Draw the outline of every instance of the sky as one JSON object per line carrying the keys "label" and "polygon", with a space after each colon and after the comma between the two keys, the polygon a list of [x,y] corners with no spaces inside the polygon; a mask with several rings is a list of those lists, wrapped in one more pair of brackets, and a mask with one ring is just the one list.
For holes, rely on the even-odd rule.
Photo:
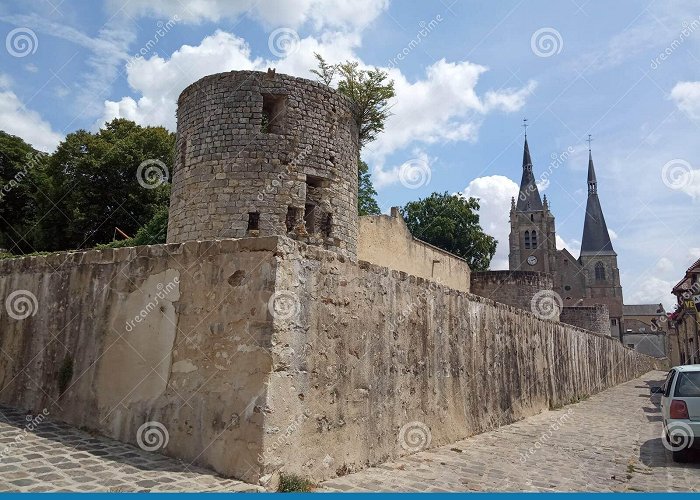
{"label": "sky", "polygon": [[499,241],[491,269],[507,269],[510,198],[517,195],[521,171],[524,117],[536,176],[556,218],[557,244],[578,256],[584,220],[589,133],[598,182],[598,191],[618,260],[626,303],[674,303],[669,291],[700,253],[700,6],[697,1],[484,1],[312,0],[266,1],[242,0],[53,0],[3,1],[0,5],[0,32],[6,43],[0,50],[0,129],[19,136],[40,150],[52,151],[66,135],[79,129],[95,130],[116,116],[147,125],[161,125],[175,131],[176,98],[185,86],[208,74],[232,70],[276,68],[278,72],[311,78],[315,51],[331,62],[355,59],[364,67],[384,68],[395,83],[396,93],[384,134],[363,149],[362,156],[369,165],[382,211],[442,191],[479,197],[482,227]]}

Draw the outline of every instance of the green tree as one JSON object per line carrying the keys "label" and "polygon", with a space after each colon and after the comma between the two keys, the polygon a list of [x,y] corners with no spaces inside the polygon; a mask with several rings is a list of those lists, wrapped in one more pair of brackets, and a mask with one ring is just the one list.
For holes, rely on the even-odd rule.
{"label": "green tree", "polygon": [[443,192],[445,193],[433,193],[429,197],[408,203],[401,209],[401,213],[411,232],[415,237],[454,254],[465,259],[473,271],[483,271],[487,270],[496,250],[497,241],[491,236],[485,234],[479,223],[479,217],[478,213],[479,205],[478,200],[472,197],[468,198]]}
{"label": "green tree", "polygon": [[34,251],[32,241],[33,226],[39,215],[36,199],[41,196],[46,183],[45,172],[45,166],[48,155],[36,150],[20,138],[0,131],[0,247],[14,254],[27,253]]}
{"label": "green tree", "polygon": [[167,205],[158,208],[151,220],[146,223],[145,225],[138,229],[134,237],[121,240],[117,240],[103,245],[98,245],[98,247],[113,248],[127,247],[145,245],[161,244],[166,242],[167,234],[167,227],[169,211],[169,207]]}
{"label": "green tree", "polygon": [[381,213],[380,209],[377,203],[376,198],[377,193],[372,184],[368,165],[363,161],[359,159],[358,166],[358,215],[377,215]]}
{"label": "green tree", "polygon": [[[348,61],[337,64],[328,64],[319,53],[315,53],[319,67],[310,70],[318,79],[322,83],[330,87],[337,76],[337,90],[351,100],[355,105],[355,118],[357,122],[359,131],[359,142],[361,148],[376,139],[377,135],[383,131],[386,120],[390,115],[389,101],[395,96],[394,80],[388,80],[388,74],[377,68],[366,70],[360,69],[358,63],[354,61]],[[380,213],[376,200],[377,193],[373,186],[367,165],[361,159],[358,164],[358,178],[359,184],[358,211],[359,215],[366,215]]]}
{"label": "green tree", "polygon": [[59,250],[88,247],[111,241],[116,227],[131,235],[153,218],[158,209],[168,206],[170,187],[168,182],[173,164],[175,141],[174,135],[162,127],[142,127],[125,119],[115,119],[96,133],[80,130],[67,136],[47,163],[47,174],[50,180],[48,194],[38,205],[43,213],[36,248],[43,250]]}

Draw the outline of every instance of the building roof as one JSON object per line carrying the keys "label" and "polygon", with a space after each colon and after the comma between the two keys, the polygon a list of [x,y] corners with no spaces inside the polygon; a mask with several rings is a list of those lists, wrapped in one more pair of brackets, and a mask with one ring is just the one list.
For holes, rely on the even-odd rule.
{"label": "building roof", "polygon": [[588,181],[588,195],[581,248],[581,255],[588,254],[615,254],[610,238],[599,199],[597,193],[597,183],[591,153],[589,150]]}
{"label": "building roof", "polygon": [[691,284],[691,274],[698,272],[700,272],[700,259],[698,259],[687,269],[685,274],[683,278],[672,288],[672,293],[682,292],[690,288]]}
{"label": "building roof", "polygon": [[662,304],[642,304],[628,305],[624,304],[623,307],[623,316],[657,316],[661,314],[667,314]]}
{"label": "building roof", "polygon": [[539,211],[543,210],[543,206],[542,202],[533,173],[533,167],[528,145],[527,138],[525,138],[523,156],[522,170],[523,170],[519,193],[517,201],[516,210],[520,212]]}

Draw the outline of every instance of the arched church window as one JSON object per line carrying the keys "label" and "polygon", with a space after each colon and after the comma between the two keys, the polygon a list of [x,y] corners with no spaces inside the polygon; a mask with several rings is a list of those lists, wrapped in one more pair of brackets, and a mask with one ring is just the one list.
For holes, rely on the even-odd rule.
{"label": "arched church window", "polygon": [[533,248],[537,248],[537,234],[535,230],[533,230],[531,234],[531,247]]}
{"label": "arched church window", "polygon": [[525,231],[524,236],[524,240],[525,248],[528,249],[530,248],[530,233],[529,231]]}
{"label": "arched church window", "polygon": [[605,280],[605,268],[603,263],[599,261],[595,265],[595,279],[598,280]]}

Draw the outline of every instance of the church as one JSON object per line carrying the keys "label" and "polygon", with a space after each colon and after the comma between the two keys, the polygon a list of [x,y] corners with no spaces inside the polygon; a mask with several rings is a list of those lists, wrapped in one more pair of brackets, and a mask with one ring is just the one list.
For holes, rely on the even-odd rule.
{"label": "church", "polygon": [[597,191],[597,183],[590,145],[587,177],[588,193],[580,255],[576,259],[567,249],[556,249],[555,217],[550,210],[545,194],[544,201],[540,196],[533,171],[533,167],[526,135],[524,145],[520,190],[517,200],[512,199],[510,212],[509,271],[536,271],[550,274],[553,279],[553,288],[562,299],[564,307],[606,305],[609,311],[611,336],[622,340],[624,306],[617,259],[608,231]]}

